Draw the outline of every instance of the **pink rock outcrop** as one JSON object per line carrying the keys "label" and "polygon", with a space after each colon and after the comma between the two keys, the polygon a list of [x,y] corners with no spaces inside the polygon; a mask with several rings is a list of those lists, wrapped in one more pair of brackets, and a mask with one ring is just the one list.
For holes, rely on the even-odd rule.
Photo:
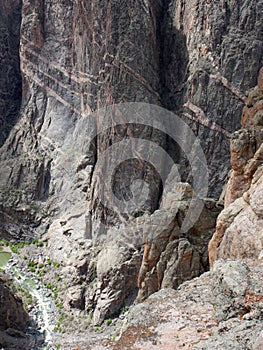
{"label": "pink rock outcrop", "polygon": [[234,133],[231,140],[231,161],[232,169],[229,180],[226,186],[225,197],[225,208],[218,217],[216,231],[209,244],[209,257],[211,266],[217,258],[257,258],[263,248],[263,142],[263,95],[261,90],[262,86],[263,68],[260,69],[258,81],[258,86],[250,91],[242,117],[242,129]]}

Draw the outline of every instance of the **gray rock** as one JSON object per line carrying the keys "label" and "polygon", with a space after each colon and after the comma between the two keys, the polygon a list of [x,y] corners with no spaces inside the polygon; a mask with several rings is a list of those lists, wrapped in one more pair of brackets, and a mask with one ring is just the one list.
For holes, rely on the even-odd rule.
{"label": "gray rock", "polygon": [[217,261],[212,270],[195,279],[183,283],[176,291],[168,288],[160,290],[152,295],[145,301],[134,306],[130,309],[123,327],[121,336],[116,345],[124,349],[157,349],[176,350],[188,348],[197,349],[241,350],[246,348],[259,349],[261,344],[262,322],[262,297],[263,285],[262,264],[256,264],[252,261],[229,261]]}
{"label": "gray rock", "polygon": [[[190,125],[201,144],[209,165],[209,197],[218,198],[230,167],[229,160],[229,135],[239,128],[241,110],[245,101],[245,91],[255,85],[258,72],[262,64],[262,2],[256,0],[244,1],[241,5],[231,0],[222,2],[198,1],[146,1],[136,0],[104,2],[97,0],[90,2],[24,0],[22,9],[20,1],[3,0],[0,5],[1,32],[0,47],[8,48],[3,67],[17,68],[20,60],[22,70],[12,78],[12,71],[3,69],[0,79],[0,90],[8,93],[1,101],[8,102],[9,109],[5,105],[2,118],[4,125],[1,142],[5,141],[0,150],[0,190],[2,194],[0,212],[1,230],[6,238],[25,239],[44,235],[43,239],[48,240],[51,258],[64,263],[63,276],[70,286],[84,286],[85,310],[96,309],[96,323],[117,312],[126,301],[133,298],[137,291],[137,279],[141,265],[143,243],[149,244],[151,263],[141,274],[145,283],[145,297],[164,285],[176,286],[184,280],[198,275],[207,268],[206,246],[212,232],[219,210],[212,200],[205,200],[201,218],[179,238],[178,229],[185,220],[191,188],[186,184],[181,199],[170,193],[176,186],[162,196],[160,172],[165,174],[163,182],[171,180],[176,170],[167,166],[166,158],[161,157],[160,168],[154,169],[149,162],[129,158],[117,165],[110,182],[105,181],[104,166],[117,161],[114,156],[126,154],[121,146],[99,166],[104,152],[124,139],[142,139],[156,144],[177,164],[179,181],[193,182],[189,161],[190,154],[184,154],[182,147],[159,129],[164,120],[158,120],[156,129],[143,125],[122,125],[122,115],[117,113],[119,126],[110,127],[103,134],[97,134],[108,121],[102,114],[95,120],[95,111],[106,106],[115,106],[122,102],[142,102],[162,106],[176,113],[186,124]],[[145,198],[145,202],[130,213],[121,212],[100,202],[100,190],[107,201],[105,186],[109,184],[117,199],[126,201]],[[82,292],[69,297],[73,306],[82,307]],[[180,132],[183,144],[189,143],[185,127]],[[23,78],[22,93],[16,99],[15,92]],[[151,157],[158,158],[154,146],[147,149]],[[10,116],[17,121],[14,127],[6,127]],[[20,52],[18,57],[18,38],[13,38],[18,32],[20,20]],[[14,48],[4,44],[10,37]],[[170,130],[178,128],[178,121]],[[11,74],[6,86],[6,75]]]}

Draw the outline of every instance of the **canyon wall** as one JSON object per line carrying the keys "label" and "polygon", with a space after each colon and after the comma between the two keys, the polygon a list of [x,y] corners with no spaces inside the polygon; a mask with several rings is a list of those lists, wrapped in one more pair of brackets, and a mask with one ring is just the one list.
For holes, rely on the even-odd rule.
{"label": "canyon wall", "polygon": [[[139,286],[144,297],[157,290],[162,285],[176,287],[183,281],[198,275],[208,268],[207,257],[207,246],[220,209],[214,200],[218,199],[230,168],[229,141],[231,134],[240,128],[240,115],[245,102],[246,91],[255,85],[259,70],[263,63],[263,2],[254,0],[239,2],[227,0],[213,2],[204,0],[145,1],[141,0],[132,1],[64,0],[24,0],[20,11],[21,2],[0,0],[1,16],[5,15],[4,27],[8,28],[9,39],[1,38],[1,47],[8,53],[2,64],[12,67],[16,73],[14,79],[0,79],[1,91],[7,91],[11,96],[1,96],[1,106],[10,103],[11,113],[5,108],[1,116],[4,124],[0,157],[1,233],[8,238],[30,239],[36,235],[47,241],[54,259],[64,265],[63,273],[70,281],[71,287],[65,294],[65,304],[84,307],[86,311],[95,310],[95,322],[100,323],[106,317],[117,312],[128,299],[137,295],[137,278],[139,274]],[[208,200],[203,198],[204,214],[187,232],[175,231],[181,226],[188,204],[184,197],[177,207],[181,212],[169,213],[162,198],[162,182],[158,173],[166,171],[163,181],[173,178],[173,168],[167,169],[164,160],[155,171],[149,164],[154,151],[148,147],[149,159],[126,159],[117,166],[111,187],[115,196],[121,201],[127,202],[134,196],[131,189],[133,182],[143,180],[148,186],[149,191],[142,208],[127,214],[110,209],[99,200],[104,187],[103,176],[107,173],[99,171],[120,158],[123,151],[121,146],[107,158],[102,167],[100,161],[105,150],[125,139],[142,139],[155,143],[168,154],[176,165],[178,182],[186,180],[194,185],[189,156],[177,142],[153,125],[145,125],[133,119],[129,127],[119,119],[117,124],[110,120],[111,113],[104,120],[105,106],[111,106],[118,117],[118,103],[149,103],[160,106],[175,113],[174,121],[169,130],[181,130],[177,118],[184,122],[184,132],[189,124],[200,143],[206,159],[208,174]],[[147,243],[145,231],[171,244],[156,253],[153,240]],[[173,216],[171,220],[162,219],[166,226],[162,232],[153,231],[158,225],[159,210],[166,216]],[[144,262],[149,267],[141,266],[145,242],[149,249],[144,254]],[[17,34],[21,18],[19,57]],[[181,274],[177,286],[170,280]],[[152,269],[158,260],[160,269],[158,273]],[[185,256],[188,268],[180,270]],[[172,269],[173,258],[177,261],[178,269]],[[150,220],[157,220],[157,224],[150,228]],[[212,222],[205,220],[208,211]],[[177,200],[175,193],[169,205]],[[22,94],[18,94],[22,80]],[[151,283],[145,283],[146,274]],[[96,111],[102,109],[97,118]]]}

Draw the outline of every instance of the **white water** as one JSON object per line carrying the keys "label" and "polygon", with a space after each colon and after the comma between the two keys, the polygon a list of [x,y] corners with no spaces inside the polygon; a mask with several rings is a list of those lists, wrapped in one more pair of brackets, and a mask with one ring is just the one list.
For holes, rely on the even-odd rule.
{"label": "white water", "polygon": [[37,325],[41,327],[40,332],[44,334],[45,338],[45,342],[48,346],[52,344],[52,336],[56,323],[56,308],[54,302],[52,298],[47,296],[50,292],[37,279],[16,267],[8,263],[6,267],[6,271],[7,271],[12,275],[13,279],[15,285],[19,285],[31,295],[36,301],[34,305],[36,311],[34,316]]}

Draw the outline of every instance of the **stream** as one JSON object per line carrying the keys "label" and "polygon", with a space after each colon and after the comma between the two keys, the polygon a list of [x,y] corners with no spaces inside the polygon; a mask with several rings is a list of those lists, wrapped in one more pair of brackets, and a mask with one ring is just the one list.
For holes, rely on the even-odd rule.
{"label": "stream", "polygon": [[33,300],[29,313],[31,321],[28,331],[28,335],[34,338],[35,342],[35,346],[31,350],[49,350],[56,349],[52,346],[53,342],[52,336],[57,320],[57,310],[49,290],[32,274],[22,268],[17,267],[15,262],[11,257],[4,267],[7,274],[11,275],[15,286],[20,286],[29,293]]}

